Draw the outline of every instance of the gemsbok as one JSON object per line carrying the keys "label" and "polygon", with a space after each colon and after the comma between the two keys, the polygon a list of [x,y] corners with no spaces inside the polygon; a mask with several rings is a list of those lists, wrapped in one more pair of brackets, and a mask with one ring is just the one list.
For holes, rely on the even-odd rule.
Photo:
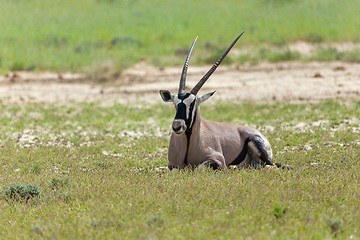
{"label": "gemsbok", "polygon": [[244,32],[242,32],[232,43],[223,54],[211,68],[202,78],[190,92],[185,92],[186,76],[190,57],[197,39],[195,39],[190,49],[184,64],[180,80],[178,95],[173,95],[169,90],[160,90],[160,94],[164,102],[171,102],[175,105],[176,113],[172,126],[173,131],[170,141],[168,155],[168,167],[170,170],[175,169],[182,169],[186,167],[205,166],[215,169],[219,168],[223,169],[231,165],[235,167],[244,167],[251,166],[256,168],[265,165],[271,167],[276,165],[272,163],[272,150],[269,142],[258,130],[251,127],[241,126],[233,124],[209,121],[201,117],[200,112],[200,105],[213,95],[215,91],[206,94],[202,96],[197,96],[200,89],[220,64]]}

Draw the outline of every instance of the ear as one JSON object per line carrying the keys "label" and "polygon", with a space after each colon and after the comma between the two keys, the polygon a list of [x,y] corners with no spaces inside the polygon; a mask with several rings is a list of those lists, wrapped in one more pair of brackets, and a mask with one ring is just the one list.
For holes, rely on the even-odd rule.
{"label": "ear", "polygon": [[173,102],[174,100],[175,95],[174,97],[174,95],[169,92],[171,91],[165,90],[160,90],[159,93],[160,91],[161,98],[162,98],[164,102]]}
{"label": "ear", "polygon": [[208,93],[198,98],[199,100],[199,105],[204,102],[213,95],[216,91],[215,89],[215,91]]}

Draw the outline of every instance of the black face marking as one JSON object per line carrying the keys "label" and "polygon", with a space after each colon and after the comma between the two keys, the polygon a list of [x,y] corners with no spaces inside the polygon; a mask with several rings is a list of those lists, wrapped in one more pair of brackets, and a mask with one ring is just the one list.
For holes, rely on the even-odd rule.
{"label": "black face marking", "polygon": [[176,107],[176,112],[175,119],[179,119],[186,120],[186,106],[185,104],[181,102],[182,103],[179,103]]}
{"label": "black face marking", "polygon": [[[190,141],[190,139],[192,131],[192,126],[189,128],[188,128],[185,132],[187,139],[187,146],[186,153],[184,161],[184,164],[187,165],[187,160],[188,152]],[[196,113],[195,111],[194,122],[195,122],[196,117]]]}
{"label": "black face marking", "polygon": [[189,96],[190,96],[190,93],[185,93],[187,94],[178,94],[178,99],[184,100],[185,99]]}
{"label": "black face marking", "polygon": [[[185,94],[179,94],[177,95],[177,99],[175,102],[176,111],[175,120],[183,120],[185,121],[186,129],[190,129],[193,122],[193,113],[195,105],[196,99],[195,97],[190,97],[191,93],[187,93]],[[189,102],[193,99],[195,99],[191,102]]]}
{"label": "black face marking", "polygon": [[185,120],[187,128],[189,129],[191,128],[194,121],[192,121],[193,119],[193,115],[192,117],[193,110],[195,106],[195,101],[194,101],[190,104],[189,111],[189,118]]}

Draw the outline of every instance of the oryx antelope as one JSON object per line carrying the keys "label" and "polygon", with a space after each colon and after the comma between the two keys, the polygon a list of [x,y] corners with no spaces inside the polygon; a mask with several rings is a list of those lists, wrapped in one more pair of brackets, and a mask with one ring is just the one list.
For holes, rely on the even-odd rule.
{"label": "oryx antelope", "polygon": [[185,92],[185,88],[186,76],[190,57],[197,39],[195,39],[190,49],[184,64],[180,80],[178,95],[173,95],[169,90],[160,90],[160,94],[164,102],[173,102],[176,109],[176,114],[172,126],[173,133],[170,140],[168,156],[168,168],[171,170],[175,168],[182,169],[188,166],[192,167],[199,166],[207,166],[214,169],[223,168],[232,165],[239,167],[251,166],[258,167],[262,165],[276,166],[272,162],[272,151],[269,141],[256,129],[249,127],[236,125],[227,123],[213,122],[202,118],[200,114],[200,105],[216,92],[211,92],[201,96],[197,96],[199,90],[220,64],[244,32],[242,32],[232,43],[212,67],[202,78],[190,92]]}

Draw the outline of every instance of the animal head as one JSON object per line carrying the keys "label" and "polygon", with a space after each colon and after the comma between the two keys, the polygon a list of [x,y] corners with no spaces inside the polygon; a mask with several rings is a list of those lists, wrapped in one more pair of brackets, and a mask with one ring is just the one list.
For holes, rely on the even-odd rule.
{"label": "animal head", "polygon": [[172,102],[175,106],[176,110],[176,114],[172,126],[173,132],[180,135],[192,127],[195,118],[196,112],[196,108],[202,103],[212,96],[216,92],[214,91],[201,96],[197,96],[198,92],[207,80],[213,73],[223,60],[244,32],[242,32],[232,43],[223,54],[216,62],[211,68],[200,80],[190,92],[185,92],[186,76],[189,62],[191,54],[195,45],[197,38],[194,41],[190,49],[184,64],[180,80],[178,95],[173,95],[170,91],[166,90],[160,90],[160,94],[164,102]]}

